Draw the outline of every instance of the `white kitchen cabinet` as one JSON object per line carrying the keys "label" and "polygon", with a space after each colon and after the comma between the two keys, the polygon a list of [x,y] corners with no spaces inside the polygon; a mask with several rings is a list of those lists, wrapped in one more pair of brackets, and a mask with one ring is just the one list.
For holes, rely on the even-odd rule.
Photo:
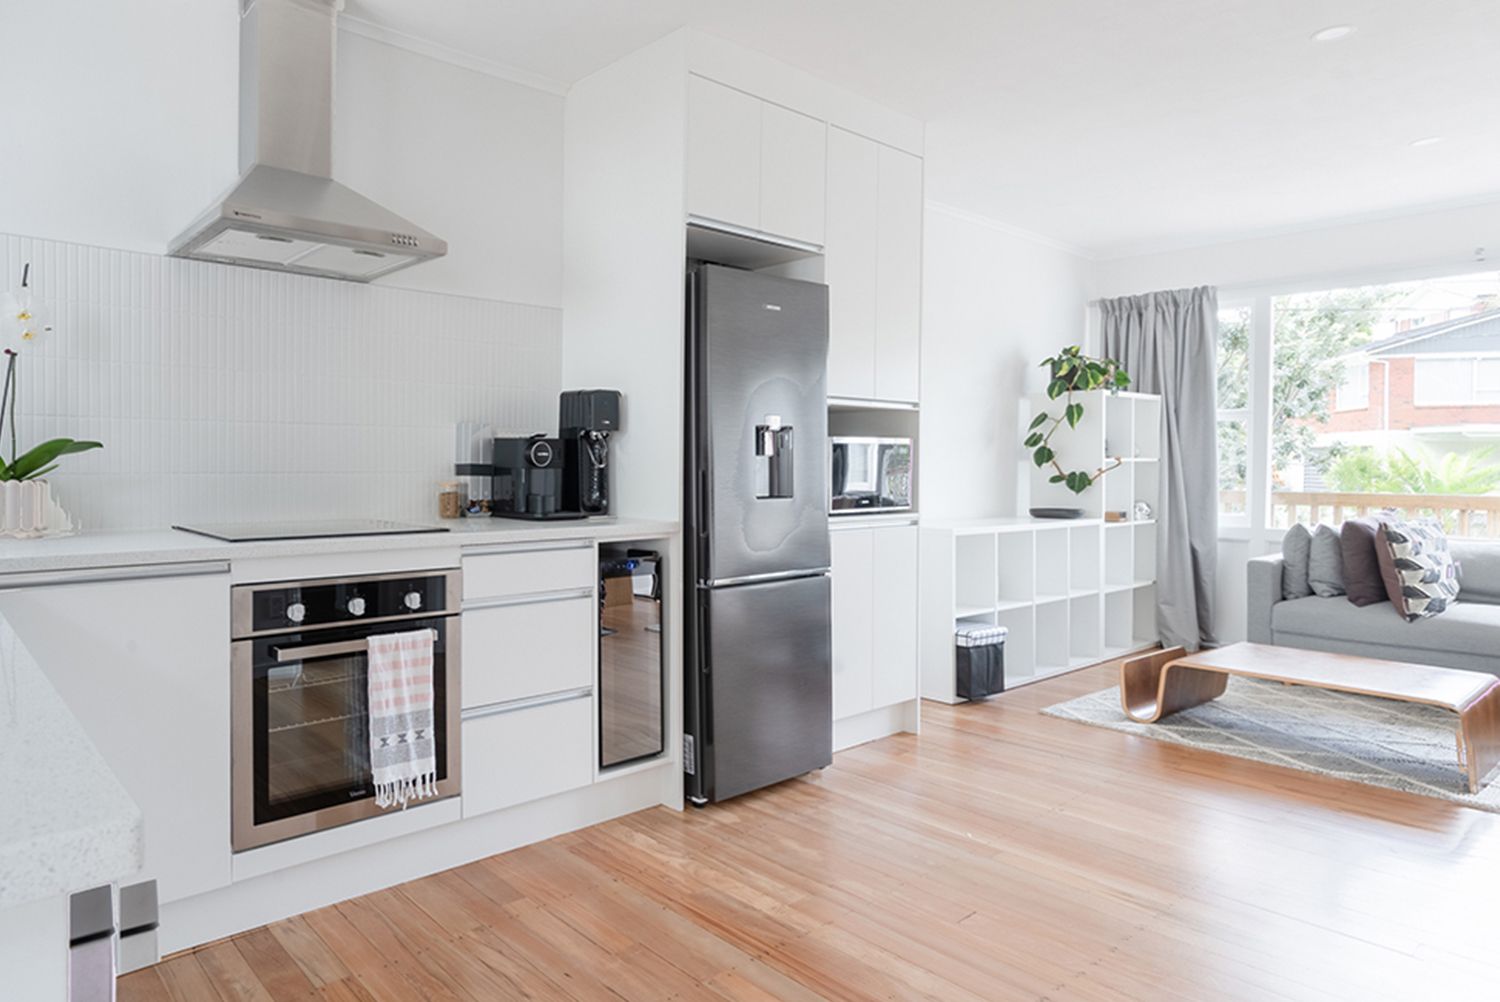
{"label": "white kitchen cabinet", "polygon": [[687,162],[686,210],[691,214],[759,230],[761,192],[762,106],[760,99],[693,74],[688,81]]}
{"label": "white kitchen cabinet", "polygon": [[873,399],[876,389],[876,321],[878,245],[879,144],[837,127],[829,127],[827,149],[827,223],[825,249],[825,280],[829,290],[828,395]]}
{"label": "white kitchen cabinet", "polygon": [[[13,590],[0,590],[0,609],[143,813],[145,864],[139,879],[156,879],[161,902],[175,901],[229,885],[231,878],[230,825],[230,596],[227,566],[183,566],[167,576],[120,579],[118,572],[59,572]],[[68,777],[53,777],[58,797],[68,796]]]}
{"label": "white kitchen cabinet", "polygon": [[873,558],[872,585],[872,647],[871,674],[872,706],[881,707],[917,698],[918,685],[918,528],[914,525],[871,529]]}
{"label": "white kitchen cabinet", "polygon": [[827,127],[824,122],[770,103],[762,103],[759,229],[764,232],[820,245],[824,243]]}
{"label": "white kitchen cabinet", "polygon": [[465,554],[462,559],[464,602],[488,600],[504,597],[592,588],[597,579],[594,544],[585,541],[576,543],[530,544]]}
{"label": "white kitchen cabinet", "polygon": [[462,729],[463,757],[463,815],[470,817],[589,785],[593,781],[594,735],[591,693],[586,691],[558,694],[510,706],[503,705],[465,713]]}
{"label": "white kitchen cabinet", "polygon": [[912,525],[836,529],[832,533],[833,699],[835,720],[917,698],[917,527]]}
{"label": "white kitchen cabinet", "polygon": [[825,266],[830,302],[829,396],[913,403],[918,399],[923,187],[922,159],[832,126],[828,138],[827,232]]}
{"label": "white kitchen cabinet", "polygon": [[833,717],[839,720],[873,708],[871,678],[873,632],[871,628],[873,552],[871,530],[857,529],[831,532],[832,602]]}
{"label": "white kitchen cabinet", "polygon": [[875,321],[875,395],[876,399],[915,402],[918,398],[918,377],[922,268],[923,160],[892,147],[880,146],[878,157],[877,255]]}
{"label": "white kitchen cabinet", "polygon": [[597,642],[597,606],[593,589],[559,595],[486,600],[466,601],[461,620],[463,644],[462,705],[465,709],[592,685],[594,648]]}

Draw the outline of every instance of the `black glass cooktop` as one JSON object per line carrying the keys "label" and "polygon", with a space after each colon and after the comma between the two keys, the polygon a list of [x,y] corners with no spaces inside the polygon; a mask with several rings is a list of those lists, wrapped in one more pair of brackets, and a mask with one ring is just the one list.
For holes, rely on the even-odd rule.
{"label": "black glass cooktop", "polygon": [[408,524],[374,519],[335,519],[280,522],[255,522],[189,525],[173,525],[175,529],[229,542],[247,542],[402,534],[437,533],[449,531],[447,527]]}

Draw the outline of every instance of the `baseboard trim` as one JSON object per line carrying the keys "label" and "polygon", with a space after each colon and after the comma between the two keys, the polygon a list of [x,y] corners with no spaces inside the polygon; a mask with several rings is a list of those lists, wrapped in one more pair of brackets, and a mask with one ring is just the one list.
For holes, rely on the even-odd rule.
{"label": "baseboard trim", "polygon": [[836,752],[900,732],[919,733],[920,721],[920,699],[906,701],[834,721],[833,747]]}

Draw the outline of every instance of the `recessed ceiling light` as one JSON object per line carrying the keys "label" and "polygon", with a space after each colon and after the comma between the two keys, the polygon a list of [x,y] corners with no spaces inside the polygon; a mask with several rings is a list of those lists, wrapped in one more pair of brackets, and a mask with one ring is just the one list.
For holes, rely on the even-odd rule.
{"label": "recessed ceiling light", "polygon": [[1312,40],[1319,42],[1330,42],[1344,39],[1354,33],[1355,29],[1352,25],[1343,24],[1326,27],[1316,32],[1311,36]]}
{"label": "recessed ceiling light", "polygon": [[1433,146],[1443,141],[1443,137],[1439,136],[1429,136],[1414,140],[1409,144],[1413,147],[1417,148]]}

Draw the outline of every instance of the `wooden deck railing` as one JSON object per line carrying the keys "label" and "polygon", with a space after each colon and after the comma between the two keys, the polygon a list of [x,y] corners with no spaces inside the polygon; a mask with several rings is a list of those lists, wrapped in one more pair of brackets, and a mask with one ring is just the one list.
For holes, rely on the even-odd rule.
{"label": "wooden deck railing", "polygon": [[[1271,526],[1277,528],[1286,528],[1297,522],[1338,524],[1349,518],[1391,509],[1408,518],[1428,517],[1437,519],[1451,535],[1500,537],[1500,495],[1422,495],[1371,493],[1273,491],[1271,498]],[[1242,512],[1246,510],[1245,491],[1221,491],[1221,512]]]}

